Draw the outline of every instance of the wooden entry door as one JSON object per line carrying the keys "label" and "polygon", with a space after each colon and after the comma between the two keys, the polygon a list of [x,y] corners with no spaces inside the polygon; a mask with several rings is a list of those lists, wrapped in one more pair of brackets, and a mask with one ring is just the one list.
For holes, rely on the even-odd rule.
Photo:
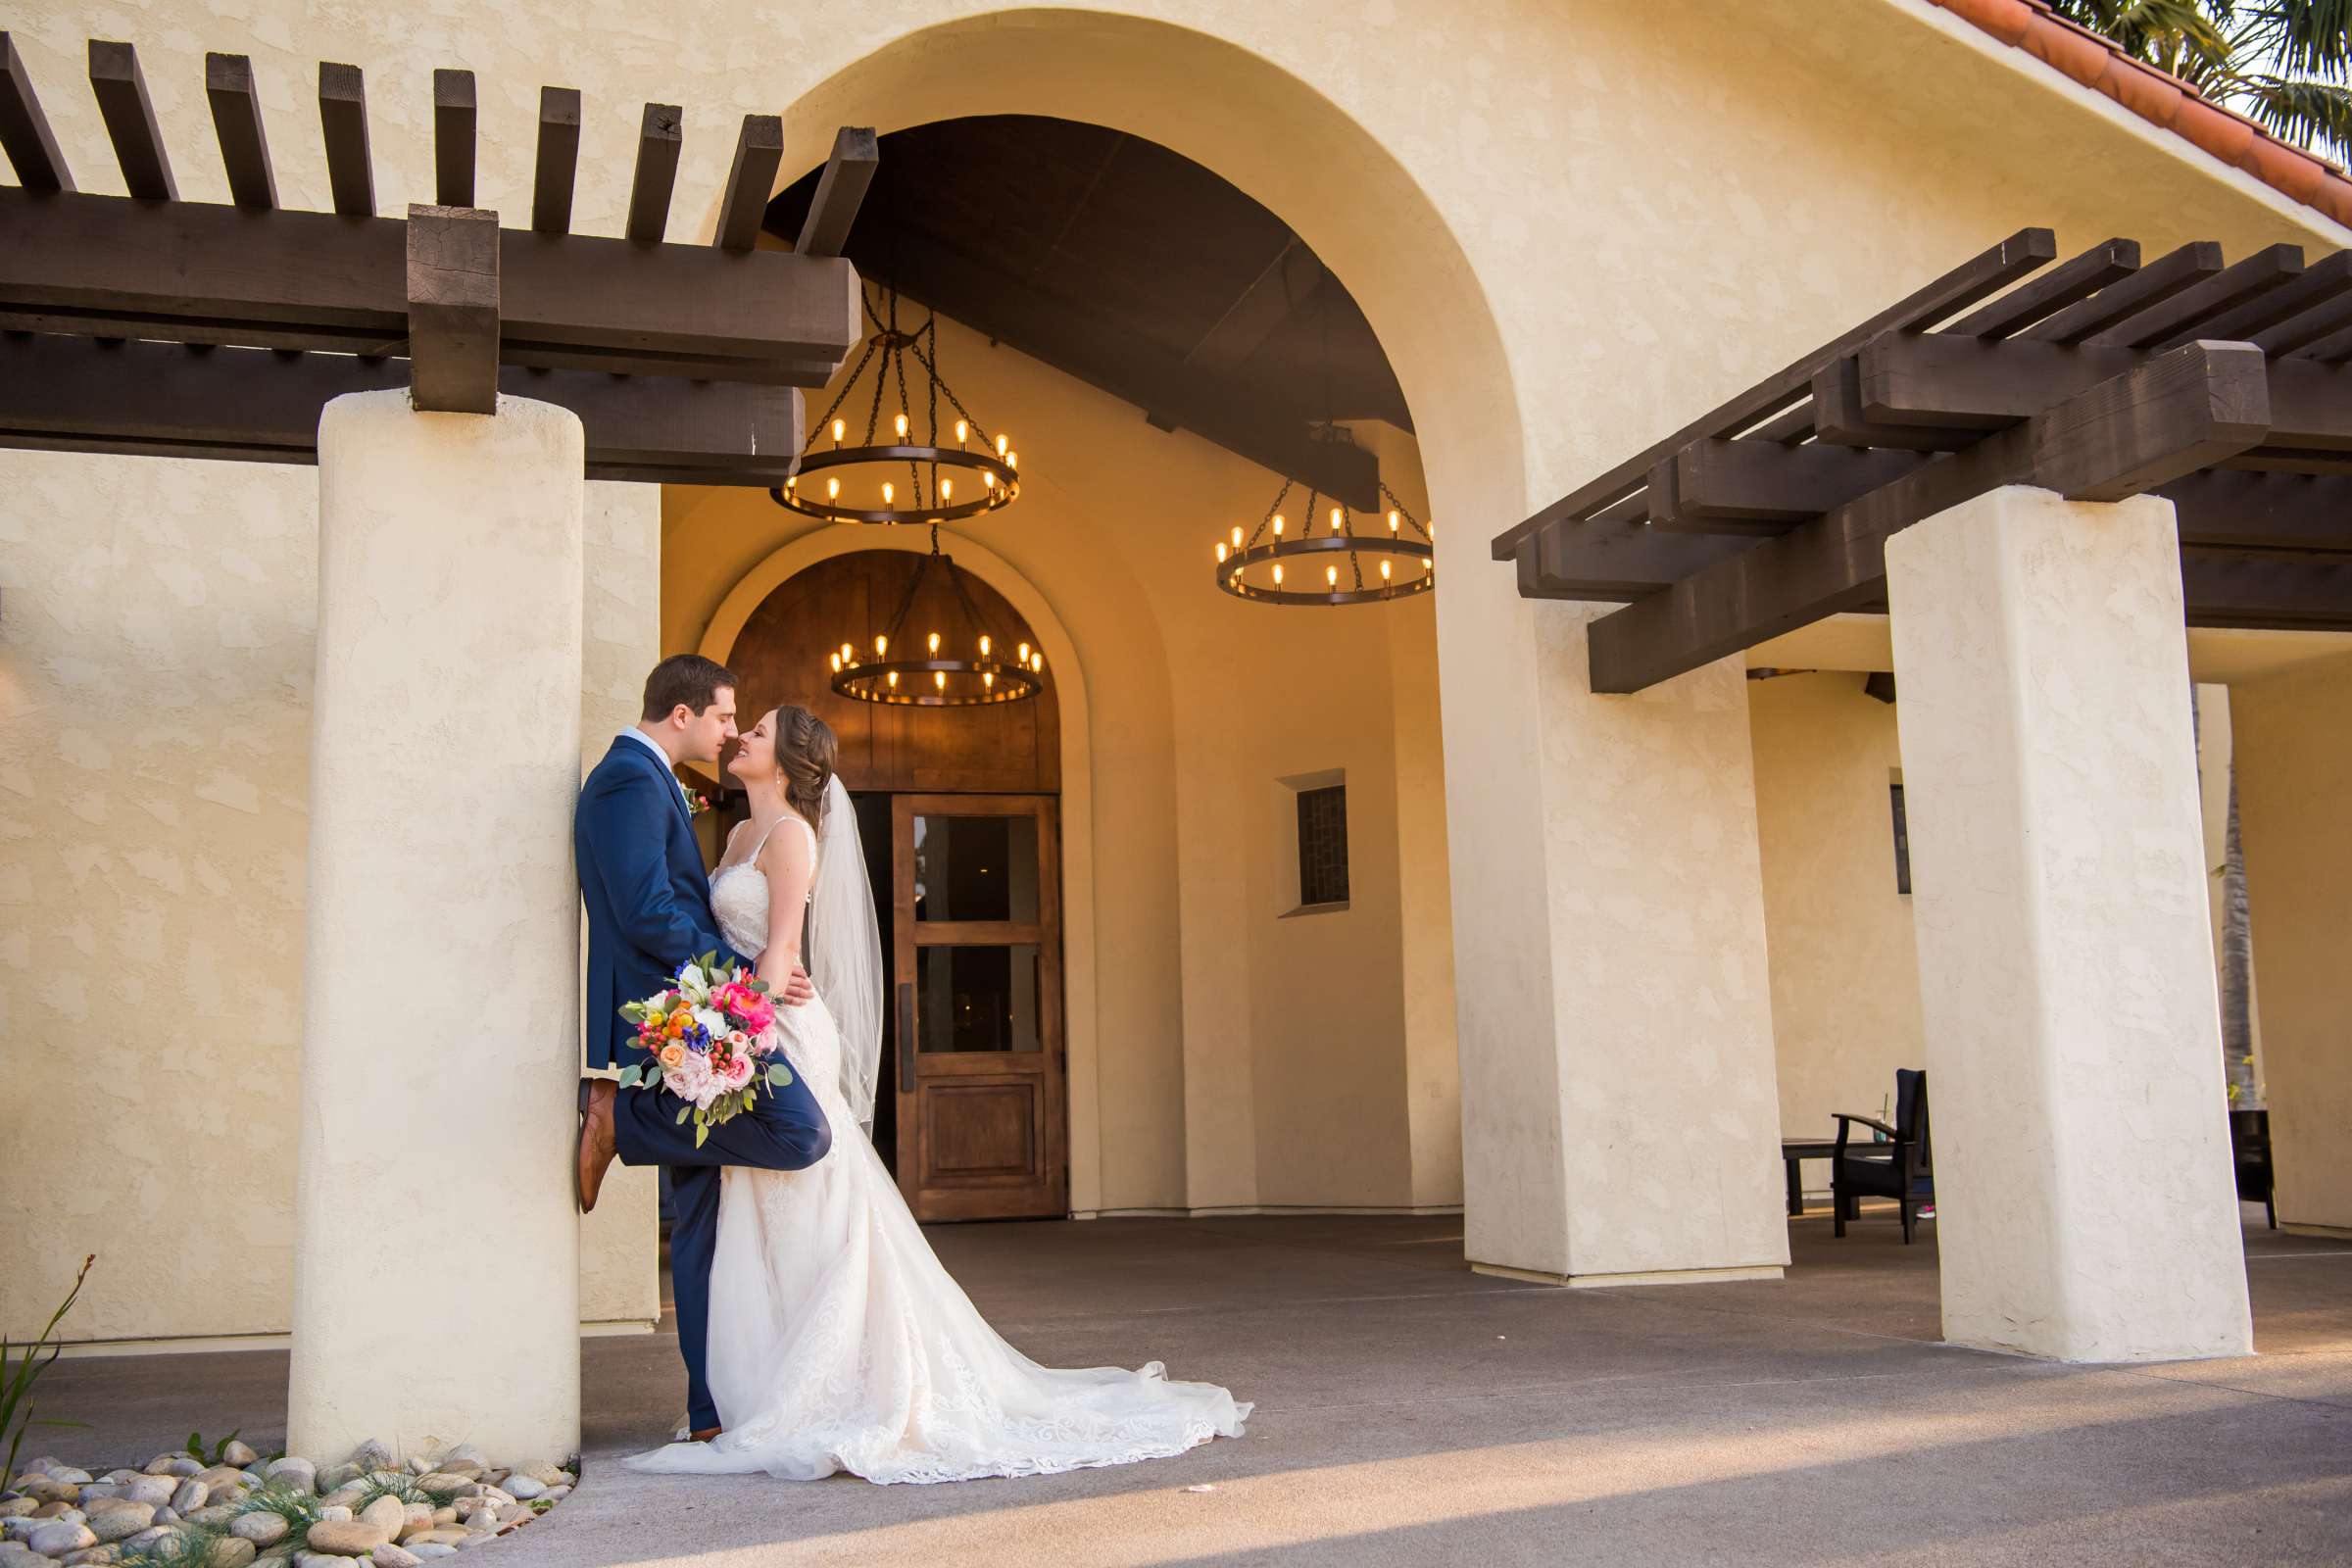
{"label": "wooden entry door", "polygon": [[1053,796],[900,795],[893,800],[894,958],[898,1179],[910,1209],[922,1221],[1056,1216],[1067,1213],[1057,817]]}

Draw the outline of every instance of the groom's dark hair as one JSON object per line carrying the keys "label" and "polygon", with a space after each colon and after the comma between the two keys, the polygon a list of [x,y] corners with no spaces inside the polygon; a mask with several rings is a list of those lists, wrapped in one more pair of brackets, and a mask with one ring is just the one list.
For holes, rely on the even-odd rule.
{"label": "groom's dark hair", "polygon": [[645,685],[642,718],[648,722],[665,718],[681,704],[699,716],[714,703],[718,689],[738,689],[740,682],[726,666],[698,655],[679,655],[663,660],[650,672]]}

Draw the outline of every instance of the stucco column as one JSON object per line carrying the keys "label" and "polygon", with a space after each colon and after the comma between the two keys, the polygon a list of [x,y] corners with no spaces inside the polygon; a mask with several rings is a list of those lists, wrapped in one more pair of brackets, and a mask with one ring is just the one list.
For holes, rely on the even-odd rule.
{"label": "stucco column", "polygon": [[466,1441],[511,1463],[562,1458],[579,1443],[579,1237],[569,1163],[577,1074],[576,906],[568,825],[579,769],[583,551],[581,424],[564,409],[502,396],[496,416],[413,413],[405,389],[337,398],[319,423],[319,560],[289,1451],[333,1462],[369,1437],[412,1450],[430,1440]]}
{"label": "stucco column", "polygon": [[2352,1122],[2352,1012],[2346,1008],[2345,962],[2352,949],[2352,831],[2343,818],[2344,802],[2352,796],[2352,652],[2247,680],[2231,689],[2230,706],[2261,1038],[2261,1063],[2272,1134],[2278,1218],[2282,1229],[2352,1237],[2352,1147],[2343,1135]]}
{"label": "stucco column", "polygon": [[2252,1341],[2230,1150],[2173,508],[2155,497],[2104,506],[2013,486],[1960,506],[1895,535],[1886,555],[1935,1157],[1944,1336],[1952,1342],[2066,1360],[2134,1360],[2247,1353]]}
{"label": "stucco column", "polygon": [[[1529,730],[1492,735],[1494,773],[1462,764],[1454,717],[1477,702],[1474,692],[1448,701],[1446,783],[1452,825],[1467,1257],[1478,1270],[1580,1286],[1778,1277],[1788,1257],[1745,669],[1727,659],[1631,698],[1590,691],[1586,629],[1612,606],[1533,605],[1534,710]],[[1513,587],[1508,572],[1454,573],[1440,600],[1441,629],[1469,607],[1446,605],[1446,596]],[[1525,1011],[1508,1006],[1532,981],[1541,988]]]}

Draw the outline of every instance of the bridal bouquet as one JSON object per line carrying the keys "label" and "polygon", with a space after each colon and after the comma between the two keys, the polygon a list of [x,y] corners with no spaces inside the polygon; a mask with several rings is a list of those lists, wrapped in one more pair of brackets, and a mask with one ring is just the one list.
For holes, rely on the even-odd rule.
{"label": "bridal bouquet", "polygon": [[793,1081],[784,1061],[776,1059],[775,1007],[766,984],[739,965],[718,966],[715,952],[681,965],[670,987],[651,998],[623,1005],[620,1013],[637,1027],[636,1043],[652,1059],[622,1069],[618,1080],[623,1087],[661,1085],[687,1102],[678,1112],[678,1123],[694,1118],[698,1148],[710,1128],[752,1107],[761,1088],[779,1088]]}

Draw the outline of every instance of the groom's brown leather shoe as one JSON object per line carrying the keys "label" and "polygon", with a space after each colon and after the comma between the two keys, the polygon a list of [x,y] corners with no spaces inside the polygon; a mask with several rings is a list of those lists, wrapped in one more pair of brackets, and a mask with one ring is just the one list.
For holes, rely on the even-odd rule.
{"label": "groom's brown leather shoe", "polygon": [[694,1431],[689,1434],[690,1441],[697,1443],[711,1443],[723,1434],[723,1428],[712,1427]]}
{"label": "groom's brown leather shoe", "polygon": [[579,1098],[581,1121],[576,1163],[577,1198],[582,1213],[593,1211],[605,1174],[616,1154],[616,1138],[613,1119],[615,1085],[608,1079],[582,1079]]}

